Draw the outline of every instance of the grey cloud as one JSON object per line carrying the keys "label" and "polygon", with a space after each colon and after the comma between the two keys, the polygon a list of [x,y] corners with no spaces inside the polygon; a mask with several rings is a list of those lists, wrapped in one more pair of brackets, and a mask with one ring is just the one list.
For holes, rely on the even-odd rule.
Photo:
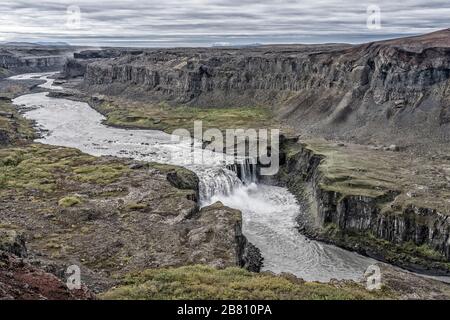
{"label": "grey cloud", "polygon": [[[311,42],[360,42],[428,32],[449,27],[450,5],[449,0],[405,0],[394,3],[390,0],[259,0],[210,0],[122,1],[112,0],[95,2],[86,0],[70,1],[45,0],[38,2],[29,0],[7,1],[0,1],[2,12],[0,19],[0,41],[43,39],[48,40],[66,41],[76,44],[120,45],[153,46],[209,45],[215,42],[229,42],[233,44],[255,43]],[[381,7],[382,30],[368,30],[366,26],[367,13],[365,8],[373,3]],[[80,29],[72,29],[65,27],[67,6],[78,5],[82,11]]]}

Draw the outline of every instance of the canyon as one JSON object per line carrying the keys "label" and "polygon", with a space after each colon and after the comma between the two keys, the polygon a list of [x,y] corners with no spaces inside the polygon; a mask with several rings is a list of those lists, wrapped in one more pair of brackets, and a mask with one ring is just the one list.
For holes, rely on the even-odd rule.
{"label": "canyon", "polygon": [[[277,276],[263,272],[261,277],[275,277],[278,281],[293,280],[282,271],[296,273],[291,258],[277,266],[274,247],[265,245],[272,233],[258,230],[262,212],[269,212],[266,223],[277,223],[280,231],[307,247],[334,245],[412,271],[435,276],[448,276],[450,271],[450,165],[449,161],[450,109],[450,29],[425,35],[364,44],[286,45],[249,47],[152,49],[111,48],[65,51],[35,59],[11,58],[10,52],[0,55],[4,75],[61,70],[54,83],[62,86],[60,91],[51,86],[43,88],[39,76],[1,80],[2,104],[0,139],[3,167],[21,167],[37,156],[50,165],[65,166],[64,177],[45,177],[35,172],[25,172],[36,179],[38,191],[25,184],[14,186],[20,189],[20,197],[11,197],[11,184],[0,194],[6,206],[2,211],[2,229],[26,230],[28,244],[46,271],[61,275],[62,261],[75,260],[86,267],[90,284],[88,290],[104,292],[116,285],[123,285],[105,293],[106,298],[126,298],[142,278],[159,281],[155,270],[129,276],[131,271],[162,268],[162,274],[179,277],[176,267],[201,263],[220,269],[239,266],[258,272],[263,268],[283,275]],[[225,130],[231,126],[242,128],[281,128],[280,171],[274,176],[259,176],[257,189],[243,177],[245,163],[237,163],[231,173],[220,174],[212,188],[208,189],[211,171],[196,168],[180,169],[177,162],[162,165],[155,162],[168,162],[157,154],[142,153],[145,143],[122,154],[120,149],[132,142],[119,137],[119,129],[129,133],[136,144],[142,135],[134,129],[170,131],[192,125],[194,120],[201,120],[209,127]],[[377,298],[414,298],[414,294],[398,284],[414,283],[423,290],[421,298],[448,298],[448,285],[380,263],[387,277],[387,294]],[[263,192],[270,201],[286,201],[280,212],[291,211],[295,221],[275,219],[267,205],[254,208],[244,205]],[[83,166],[105,167],[106,185],[89,179],[90,186],[78,186],[70,181],[74,176],[91,175],[76,162],[83,158]],[[62,110],[62,104],[85,111],[84,102],[100,113],[103,119],[88,111],[72,130],[74,137],[66,137],[57,124],[69,125],[76,116]],[[108,125],[111,139],[103,145],[81,130],[94,119],[95,125]],[[370,262],[353,255],[334,271],[343,279],[347,278],[341,267],[358,269]],[[328,282],[327,292],[332,292],[336,286],[347,289],[348,283],[331,281],[327,274],[323,279],[302,269],[300,276]],[[294,244],[279,250],[280,256],[287,252],[300,257],[303,251]],[[22,109],[25,119],[11,106],[11,97],[21,107],[35,105],[36,109]],[[333,247],[324,247],[330,256],[341,257],[347,255]],[[174,195],[162,204],[155,203],[158,193]],[[35,132],[28,117],[49,131]],[[52,120],[44,109],[58,110],[61,116]],[[186,276],[198,277],[197,270],[186,268]],[[29,143],[37,137],[41,143],[65,147],[53,147]],[[92,225],[101,230],[93,244]],[[51,189],[54,179],[66,194]],[[32,103],[19,94],[35,93]],[[52,227],[44,234],[35,234],[41,226]],[[349,292],[359,293],[360,288],[353,283]],[[29,205],[24,199],[32,199],[41,205]],[[119,224],[123,233],[111,236]],[[162,244],[148,238],[146,234],[163,240]],[[127,280],[113,282],[111,274]],[[47,98],[40,96],[48,88],[52,91]],[[87,156],[72,147],[101,158]],[[54,152],[68,155],[56,159]],[[110,166],[115,178],[109,182]],[[32,216],[37,207],[43,214]],[[74,163],[66,163],[65,158],[73,158]],[[176,278],[187,283],[193,279]],[[81,249],[74,246],[82,239]],[[4,179],[4,188],[12,180]],[[54,246],[43,245],[50,240]],[[317,270],[328,271],[320,265]]]}
{"label": "canyon", "polygon": [[[358,45],[312,45],[266,46],[238,49],[234,48],[141,50],[130,52],[117,49],[102,52],[86,51],[67,63],[62,77],[70,78],[70,69],[82,70],[72,89],[102,97],[90,103],[107,117],[107,123],[161,129],[161,124],[168,123],[167,128],[172,128],[167,115],[158,110],[167,108],[168,112],[181,105],[187,109],[232,112],[245,109],[249,105],[267,109],[280,127],[290,137],[300,135],[300,139],[286,139],[282,172],[275,178],[267,179],[270,183],[285,186],[302,201],[306,192],[314,199],[309,206],[316,223],[314,227],[303,226],[311,236],[413,269],[424,270],[431,269],[445,274],[449,269],[449,192],[448,159],[450,126],[447,120],[450,82],[450,29],[425,35]],[[330,142],[315,142],[311,148],[304,146],[303,142],[320,136]],[[358,154],[360,162],[345,156],[346,152]],[[242,126],[255,127],[250,119]],[[326,153],[314,151],[315,144]]]}
{"label": "canyon", "polygon": [[[27,299],[78,299],[95,298],[94,293],[102,292],[117,284],[117,278],[130,272],[150,268],[173,267],[194,264],[205,264],[221,268],[239,266],[254,271],[260,270],[262,260],[258,250],[250,244],[242,233],[242,218],[240,212],[217,203],[200,209],[199,178],[191,171],[175,166],[109,157],[93,157],[71,148],[48,146],[31,141],[41,135],[32,128],[32,122],[22,118],[9,100],[0,101],[2,130],[4,120],[8,125],[3,133],[6,137],[0,150],[0,197],[1,209],[0,238],[0,255],[2,263],[0,274],[0,291],[2,298]],[[66,269],[69,264],[81,265],[84,286],[81,291],[68,291],[64,282]]]}
{"label": "canyon", "polygon": [[295,129],[296,133],[308,136],[320,135],[328,139],[337,139],[367,144],[399,145],[403,148],[413,148],[417,152],[447,150],[450,127],[449,121],[450,33],[448,29],[426,35],[352,46],[348,45],[312,45],[266,46],[251,48],[217,48],[142,50],[107,50],[100,55],[94,51],[87,51],[77,55],[76,59],[69,61],[65,69],[66,77],[76,74],[83,77],[80,87],[89,92],[144,100],[147,105],[164,102],[170,104],[209,108],[222,107],[264,106],[270,109],[276,118],[282,120]]}
{"label": "canyon", "polygon": [[67,59],[72,56],[75,51],[79,49],[68,45],[61,46],[41,45],[30,43],[9,43],[0,45],[0,78],[4,78],[19,73],[36,72],[60,70],[66,62]]}

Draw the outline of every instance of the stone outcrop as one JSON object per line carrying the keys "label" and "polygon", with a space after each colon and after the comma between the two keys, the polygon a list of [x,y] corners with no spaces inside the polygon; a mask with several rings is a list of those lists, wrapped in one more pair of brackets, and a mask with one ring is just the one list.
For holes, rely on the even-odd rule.
{"label": "stone outcrop", "polygon": [[19,257],[26,257],[27,251],[25,244],[25,239],[23,235],[14,230],[0,229],[0,251],[5,251],[15,255]]}
{"label": "stone outcrop", "polygon": [[86,73],[87,65],[92,63],[101,59],[108,59],[117,58],[123,55],[138,55],[144,52],[141,50],[137,50],[129,49],[123,48],[125,49],[113,49],[95,50],[93,49],[89,50],[85,50],[73,53],[73,58],[68,58],[65,63],[61,72],[60,77],[66,79],[81,77]]}
{"label": "stone outcrop", "polygon": [[[222,256],[225,261],[237,261],[236,265],[243,267],[250,271],[259,272],[262,265],[262,257],[258,249],[251,244],[242,233],[242,216],[240,211],[226,207],[222,203],[218,202],[207,207],[202,208],[198,215],[198,219],[201,224],[210,229],[209,233],[221,238],[221,245],[216,247],[216,252],[215,256]],[[193,230],[188,233],[193,235],[189,238],[198,243],[197,251],[202,251],[206,250],[201,246],[205,241],[198,242],[198,230]],[[219,264],[213,264],[214,266],[223,268],[231,263],[224,264],[218,260]],[[231,250],[226,249],[227,242]],[[230,256],[225,259],[228,254]],[[229,254],[234,252],[234,254]]]}
{"label": "stone outcrop", "polygon": [[259,249],[249,242],[245,236],[242,232],[242,220],[237,225],[236,223],[235,231],[237,246],[237,255],[240,266],[250,271],[255,272],[260,272],[263,265],[263,258]]}
{"label": "stone outcrop", "polygon": [[86,69],[87,64],[91,61],[87,60],[84,60],[69,58],[66,62],[63,67],[62,75],[59,77],[64,78],[75,78],[77,77],[84,76]]}
{"label": "stone outcrop", "polygon": [[[195,174],[185,169],[156,163],[144,163],[131,160],[108,157],[96,158],[83,154],[77,150],[40,145],[27,145],[20,148],[1,148],[0,166],[11,168],[16,175],[0,181],[6,188],[0,188],[0,215],[2,223],[24,231],[33,254],[39,252],[39,260],[49,260],[51,264],[58,262],[53,273],[58,274],[69,265],[75,264],[80,266],[86,285],[96,293],[114,285],[116,276],[143,269],[196,264],[204,264],[217,267],[242,266],[253,270],[262,264],[255,250],[242,235],[242,221],[241,212],[224,206],[219,203],[200,209],[198,202],[198,179]],[[5,246],[0,243],[0,247],[17,248],[16,253],[20,251],[15,239],[20,240],[12,230],[5,235]],[[32,180],[22,170],[45,173],[45,178],[31,174]],[[36,161],[37,165],[23,167],[19,165],[22,161],[26,164],[26,159]],[[88,179],[83,181],[76,179],[82,176]],[[27,183],[21,183],[22,179],[27,179]],[[58,170],[47,169],[57,166]],[[28,201],[32,195],[34,201]],[[48,192],[41,192],[44,187]]]}
{"label": "stone outcrop", "polygon": [[[381,187],[373,187],[380,190],[379,194],[364,194],[364,190],[358,189],[357,181],[352,182],[345,172],[337,176],[327,169],[327,157],[317,152],[307,143],[297,143],[295,152],[290,152],[277,177],[279,183],[285,186],[302,201],[303,211],[310,213],[300,215],[298,219],[302,232],[314,238],[335,244],[395,264],[415,270],[441,270],[445,273],[449,273],[450,249],[450,212],[448,206],[435,207],[428,194],[423,202],[414,200],[409,193],[405,196],[401,185],[385,190]],[[333,180],[348,180],[348,189],[332,187]],[[370,171],[370,168],[357,168],[362,171]],[[416,181],[422,181],[418,175]],[[351,171],[355,170],[350,163]],[[339,171],[345,170],[340,166]],[[397,199],[406,199],[401,202]]]}
{"label": "stone outcrop", "polygon": [[58,56],[47,56],[25,57],[17,57],[4,52],[0,54],[0,67],[6,69],[11,70],[15,73],[39,72],[44,71],[55,71],[62,67],[65,63],[66,57]]}
{"label": "stone outcrop", "polygon": [[133,54],[126,53],[110,58],[97,59],[85,65],[84,88],[93,92],[99,92],[115,95],[124,95],[138,99],[201,106],[232,106],[265,105],[273,109],[276,115],[303,133],[312,135],[319,133],[328,137],[334,137],[361,142],[376,141],[398,145],[444,143],[449,139],[449,130],[450,29],[422,36],[378,42],[355,46],[342,45],[316,46],[275,46],[238,49],[193,49],[147,50]]}
{"label": "stone outcrop", "polygon": [[91,300],[96,298],[93,293],[83,286],[78,290],[70,290],[63,281],[54,275],[43,270],[14,255],[0,250],[0,262],[2,267],[0,270],[0,300]]}
{"label": "stone outcrop", "polygon": [[[0,147],[9,145],[10,144],[17,144],[25,141],[33,136],[33,131],[29,128],[30,122],[20,117],[20,115],[16,108],[13,107],[10,98],[0,98]],[[2,85],[0,83],[0,90],[2,89]]]}
{"label": "stone outcrop", "polygon": [[80,299],[87,300],[94,299],[94,295],[84,285],[80,289],[70,290],[62,280],[54,275],[37,266],[32,265],[27,258],[27,250],[24,237],[21,233],[11,229],[0,228],[0,300],[76,300]]}
{"label": "stone outcrop", "polygon": [[37,72],[56,71],[61,69],[65,63],[67,58],[70,56],[75,49],[68,47],[35,46],[34,45],[22,46],[8,45],[0,46],[0,78],[14,74],[22,73]]}

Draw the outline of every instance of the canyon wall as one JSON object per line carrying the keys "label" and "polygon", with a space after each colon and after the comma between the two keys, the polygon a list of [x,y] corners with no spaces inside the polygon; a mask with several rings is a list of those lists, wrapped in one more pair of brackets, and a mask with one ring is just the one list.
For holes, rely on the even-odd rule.
{"label": "canyon wall", "polygon": [[20,73],[56,71],[60,70],[64,65],[68,57],[71,56],[75,49],[68,47],[35,46],[31,45],[23,46],[16,46],[0,45],[0,78]]}
{"label": "canyon wall", "polygon": [[[338,176],[328,171],[325,162],[328,157],[314,151],[309,144],[297,144],[299,147],[296,152],[290,152],[276,179],[279,184],[287,187],[301,202],[303,209],[298,221],[302,232],[308,236],[368,255],[372,257],[415,270],[440,270],[445,274],[450,272],[450,210],[448,206],[436,207],[426,201],[414,201],[415,195],[408,195],[403,203],[394,199],[400,198],[404,192],[401,187],[383,190],[379,187],[381,195],[365,195],[345,173]],[[348,179],[348,188],[338,189],[331,187],[335,180],[344,181]]]}
{"label": "canyon wall", "polygon": [[32,57],[18,57],[4,53],[0,55],[0,64],[2,68],[12,70],[17,73],[18,72],[28,72],[51,71],[55,71],[64,65],[66,58],[61,56]]}
{"label": "canyon wall", "polygon": [[82,61],[92,57],[92,53],[85,57],[79,57],[78,64],[71,62],[75,67],[67,66],[67,77],[74,68],[79,75],[84,72],[84,86],[86,90],[154,102],[164,101],[173,104],[182,104],[204,107],[228,107],[262,105],[272,109],[276,117],[285,121],[303,134],[312,135],[320,134],[328,138],[336,138],[367,143],[394,143],[403,145],[420,144],[424,147],[444,144],[449,140],[450,132],[450,29],[422,36],[378,42],[355,46],[345,45],[314,45],[268,46],[238,49],[234,48],[172,49],[128,52],[100,55],[87,63]]}
{"label": "canyon wall", "polygon": [[[149,109],[162,102],[172,105],[183,105],[195,107],[239,107],[259,105],[270,108],[274,116],[289,126],[304,139],[317,136],[366,144],[395,146],[394,150],[411,148],[410,156],[414,158],[421,152],[433,151],[433,156],[448,161],[450,130],[450,29],[421,36],[356,45],[313,45],[263,46],[251,48],[197,48],[144,50],[133,53],[118,50],[114,55],[89,53],[74,59],[73,64],[84,77],[79,89],[91,94],[99,93],[134,100],[145,101]],[[315,238],[323,240],[413,269],[449,270],[450,250],[450,238],[449,211],[428,204],[434,192],[444,194],[436,202],[443,206],[448,184],[437,165],[431,175],[441,184],[433,186],[434,191],[423,196],[424,202],[405,200],[400,207],[394,201],[400,194],[402,198],[415,197],[401,188],[404,181],[427,168],[426,160],[416,171],[408,169],[408,162],[402,167],[384,170],[398,176],[381,196],[360,194],[356,187],[345,192],[326,188],[329,178],[319,168],[324,157],[303,146],[299,152],[287,154],[278,182],[288,187],[297,197],[310,205],[306,210],[312,213],[311,221],[302,224],[303,232]],[[359,166],[345,168],[349,175],[365,175],[371,164],[364,162]],[[364,185],[364,192],[379,192],[377,183],[386,183],[376,179],[380,172],[373,171],[375,184]],[[409,184],[406,188],[417,188],[418,180]],[[70,66],[66,76],[70,77]]]}

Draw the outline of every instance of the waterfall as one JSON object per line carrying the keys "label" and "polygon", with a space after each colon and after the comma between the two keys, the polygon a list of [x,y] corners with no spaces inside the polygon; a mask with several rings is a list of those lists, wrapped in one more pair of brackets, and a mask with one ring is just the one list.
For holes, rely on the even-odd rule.
{"label": "waterfall", "polygon": [[223,168],[214,167],[208,168],[203,168],[200,170],[194,170],[199,177],[199,183],[200,203],[208,203],[213,197],[222,195],[227,196],[231,195],[236,190],[243,186],[258,182],[257,181],[257,165],[253,163],[250,159],[244,159],[240,160],[236,160],[234,164],[230,164]]}
{"label": "waterfall", "polygon": [[244,159],[238,160],[233,164],[227,166],[227,168],[231,171],[233,171],[242,182],[247,185],[258,182],[257,175],[257,166],[252,159],[246,158]]}
{"label": "waterfall", "polygon": [[199,184],[200,202],[204,203],[210,200],[213,196],[220,195],[230,195],[236,189],[243,185],[242,182],[234,172],[223,168],[210,168],[195,172],[199,177]]}

